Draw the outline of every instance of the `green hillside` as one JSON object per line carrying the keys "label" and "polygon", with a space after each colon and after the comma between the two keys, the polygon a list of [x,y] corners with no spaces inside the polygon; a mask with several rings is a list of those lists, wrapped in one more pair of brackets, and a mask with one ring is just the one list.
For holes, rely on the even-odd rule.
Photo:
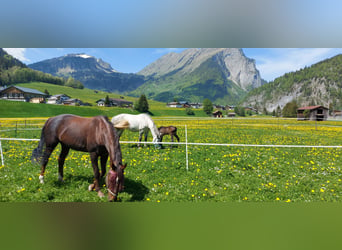
{"label": "green hillside", "polygon": [[206,98],[210,99],[213,103],[220,104],[233,104],[238,102],[245,93],[246,92],[234,83],[228,80],[224,74],[220,65],[212,58],[211,58],[204,62],[195,70],[189,74],[185,75],[177,71],[172,72],[157,78],[151,77],[141,86],[136,90],[130,93],[136,96],[143,92],[148,98],[152,98],[156,100],[173,101],[175,97],[180,100],[186,100],[192,102],[202,102]]}
{"label": "green hillside", "polygon": [[82,89],[84,86],[80,81],[76,80],[71,77],[67,78],[53,76],[50,74],[28,68],[25,64],[16,59],[1,48],[0,49],[0,86],[5,86],[20,83],[38,81],[60,85],[73,87]]}
{"label": "green hillside", "polygon": [[260,108],[270,105],[276,106],[283,96],[287,96],[292,97],[300,106],[309,105],[323,105],[328,106],[332,103],[336,109],[342,109],[342,55],[338,55],[331,58],[320,62],[309,67],[306,67],[298,71],[287,73],[271,82],[249,92],[245,97],[242,102],[246,105],[250,104],[252,106],[256,105]]}
{"label": "green hillside", "polygon": [[[19,102],[0,100],[0,117],[4,118],[11,117],[48,117],[65,113],[69,113],[84,116],[106,115],[110,117],[120,113],[127,113],[138,114],[138,112],[128,108],[106,107],[100,107],[96,106],[96,101],[107,96],[107,95],[111,98],[120,98],[121,95],[100,91],[96,91],[84,88],[85,89],[77,89],[69,87],[39,82],[35,82],[33,83],[28,83],[16,84],[19,86],[35,89],[44,92],[46,89],[50,95],[61,94],[66,94],[72,98],[76,98],[89,103],[94,106],[82,106],[78,107],[72,106],[55,105],[45,104],[35,104],[23,102]],[[183,109],[170,108],[166,107],[166,103],[159,102],[151,100],[148,100],[150,111],[153,116],[186,116],[185,110]],[[206,116],[203,110],[194,110],[196,116]],[[125,100],[131,101],[134,103],[138,98],[126,96],[123,96]]]}

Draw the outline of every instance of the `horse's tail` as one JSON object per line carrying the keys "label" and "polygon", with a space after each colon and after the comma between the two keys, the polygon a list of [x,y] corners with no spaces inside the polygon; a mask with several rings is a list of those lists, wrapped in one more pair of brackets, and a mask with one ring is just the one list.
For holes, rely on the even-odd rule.
{"label": "horse's tail", "polygon": [[118,129],[125,129],[129,127],[130,125],[128,121],[126,120],[121,120],[120,122],[116,123],[114,123],[114,127]]}
{"label": "horse's tail", "polygon": [[45,134],[44,136],[45,125],[44,125],[41,132],[41,137],[37,148],[36,148],[32,151],[31,162],[34,163],[40,163],[42,156],[43,149],[45,144]]}

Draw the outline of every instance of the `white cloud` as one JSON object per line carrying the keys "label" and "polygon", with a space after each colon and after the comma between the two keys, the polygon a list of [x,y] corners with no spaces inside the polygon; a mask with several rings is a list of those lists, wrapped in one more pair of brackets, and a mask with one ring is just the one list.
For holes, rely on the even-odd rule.
{"label": "white cloud", "polygon": [[257,63],[257,67],[259,70],[262,77],[267,80],[270,81],[274,80],[275,78],[283,75],[286,73],[296,71],[307,66],[311,66],[311,65],[328,58],[341,53],[342,49],[324,48],[310,48],[306,49],[302,48],[296,49],[292,48],[288,49],[281,48],[283,49],[270,49],[268,54],[261,55],[256,57]]}
{"label": "white cloud", "polygon": [[183,49],[175,48],[160,48],[158,49],[157,49],[153,52],[156,54],[164,54],[174,52],[180,51]]}
{"label": "white cloud", "polygon": [[30,60],[25,57],[25,53],[26,49],[24,48],[4,48],[4,49],[7,53],[11,55],[17,59],[23,62],[29,62]]}

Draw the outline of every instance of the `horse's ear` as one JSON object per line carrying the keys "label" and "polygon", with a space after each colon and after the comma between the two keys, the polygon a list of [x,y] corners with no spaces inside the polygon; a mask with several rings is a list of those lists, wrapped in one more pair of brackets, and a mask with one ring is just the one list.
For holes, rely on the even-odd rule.
{"label": "horse's ear", "polygon": [[120,167],[123,171],[127,166],[127,163],[125,163],[125,164],[120,166]]}

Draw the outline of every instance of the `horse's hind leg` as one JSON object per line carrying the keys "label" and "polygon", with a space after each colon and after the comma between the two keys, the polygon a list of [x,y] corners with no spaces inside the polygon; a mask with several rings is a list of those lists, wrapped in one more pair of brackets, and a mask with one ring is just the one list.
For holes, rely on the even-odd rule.
{"label": "horse's hind leg", "polygon": [[63,182],[63,168],[65,160],[65,159],[67,156],[69,152],[70,148],[63,144],[62,143],[62,147],[61,152],[58,159],[58,163],[59,169],[58,168],[59,173],[58,180],[62,182]]}
{"label": "horse's hind leg", "polygon": [[45,169],[47,164],[49,160],[49,158],[53,151],[56,146],[57,145],[54,145],[50,147],[47,146],[43,154],[43,156],[41,166],[41,172],[39,177],[40,183],[44,183],[44,179]]}
{"label": "horse's hind leg", "polygon": [[142,136],[144,132],[143,131],[139,131],[139,140],[138,147],[140,147],[140,143],[142,139]]}

